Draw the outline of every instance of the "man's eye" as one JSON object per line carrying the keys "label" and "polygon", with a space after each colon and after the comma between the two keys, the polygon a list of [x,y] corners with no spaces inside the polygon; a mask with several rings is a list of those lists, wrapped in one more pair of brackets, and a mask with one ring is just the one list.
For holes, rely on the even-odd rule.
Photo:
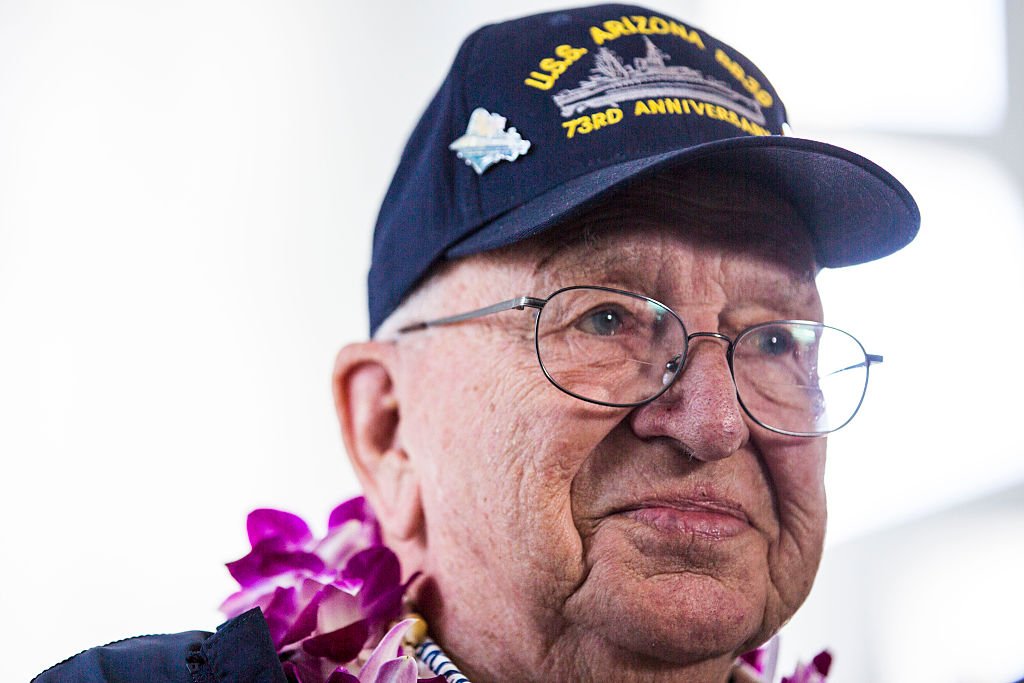
{"label": "man's eye", "polygon": [[768,356],[780,356],[785,355],[793,351],[794,347],[794,341],[788,332],[780,329],[767,329],[760,332],[757,336],[755,341],[758,351],[762,354]]}
{"label": "man's eye", "polygon": [[577,324],[578,329],[589,334],[605,336],[611,336],[620,332],[624,325],[624,317],[620,311],[611,307],[606,307],[593,310],[581,317]]}

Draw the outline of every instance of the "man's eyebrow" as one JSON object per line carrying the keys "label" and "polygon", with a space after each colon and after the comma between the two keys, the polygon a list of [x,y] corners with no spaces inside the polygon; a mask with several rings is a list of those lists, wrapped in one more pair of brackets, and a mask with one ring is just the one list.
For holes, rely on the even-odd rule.
{"label": "man's eyebrow", "polygon": [[588,257],[587,269],[603,270],[622,260],[622,254],[610,249],[602,248],[609,240],[608,236],[609,230],[614,225],[609,216],[574,221],[554,229],[548,234],[543,236],[540,244],[548,252],[534,265],[534,276],[539,274],[568,251],[579,246],[585,246]]}
{"label": "man's eyebrow", "polygon": [[580,250],[566,248],[557,250],[547,255],[536,264],[533,276],[544,278],[561,275],[588,282],[578,282],[574,284],[605,284],[609,277],[620,277],[632,270],[633,259],[626,253],[613,250],[600,248]]}

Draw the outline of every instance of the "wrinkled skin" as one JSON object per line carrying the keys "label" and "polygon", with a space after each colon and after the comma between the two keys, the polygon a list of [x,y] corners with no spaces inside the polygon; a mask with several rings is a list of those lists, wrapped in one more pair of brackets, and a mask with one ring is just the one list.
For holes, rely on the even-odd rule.
{"label": "wrinkled skin", "polygon": [[[533,316],[528,308],[401,336],[384,357],[396,409],[393,443],[404,456],[418,495],[415,529],[398,537],[381,518],[407,573],[422,570],[416,597],[434,636],[474,681],[551,680],[627,680],[724,681],[734,656],[762,643],[780,628],[808,595],[818,564],[825,527],[824,440],[779,436],[752,423],[737,402],[722,342],[705,338],[692,342],[684,371],[669,391],[651,403],[634,409],[601,407],[573,399],[550,384],[538,367],[533,344]],[[677,196],[698,198],[670,207],[637,189],[569,226],[512,247],[458,261],[435,279],[420,311],[426,318],[455,314],[521,295],[543,297],[567,285],[600,284],[645,294],[672,306],[691,331],[715,331],[731,336],[757,322],[780,319],[822,319],[809,236],[790,207],[765,190],[704,174],[684,181]]]}

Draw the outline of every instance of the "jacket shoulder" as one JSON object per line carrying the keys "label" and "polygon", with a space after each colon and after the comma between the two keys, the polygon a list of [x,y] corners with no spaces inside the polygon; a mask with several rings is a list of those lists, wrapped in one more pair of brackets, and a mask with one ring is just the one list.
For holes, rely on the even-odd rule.
{"label": "jacket shoulder", "polygon": [[129,638],[84,651],[52,667],[33,679],[33,683],[115,683],[146,680],[163,683],[193,683],[187,660],[193,647],[201,648],[203,642],[212,634],[201,631],[191,631],[177,634],[148,635]]}
{"label": "jacket shoulder", "polygon": [[253,609],[221,625],[216,632],[194,631],[172,634],[138,636],[87,650],[48,669],[33,679],[33,683],[126,683],[138,681],[157,683],[212,683],[216,681],[252,681],[256,683],[285,683],[286,679],[279,663],[265,619],[259,609]]}

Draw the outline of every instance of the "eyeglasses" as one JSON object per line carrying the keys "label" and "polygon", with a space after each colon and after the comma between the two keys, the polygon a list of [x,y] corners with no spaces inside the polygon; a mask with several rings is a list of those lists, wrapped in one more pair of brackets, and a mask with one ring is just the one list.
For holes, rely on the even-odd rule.
{"label": "eyeglasses", "polygon": [[763,322],[743,330],[733,338],[714,332],[687,332],[683,321],[672,309],[654,299],[634,293],[601,286],[573,286],[557,290],[546,299],[524,296],[461,314],[408,325],[398,330],[399,334],[453,324],[513,309],[536,308],[535,343],[539,365],[550,382],[563,392],[587,402],[612,407],[635,407],[652,401],[668,390],[684,369],[689,343],[696,338],[713,338],[727,343],[727,358],[739,404],[754,422],[768,430],[787,435],[812,437],[825,435],[846,425],[860,408],[866,391],[870,365],[883,362],[882,356],[867,354],[858,340],[847,332],[818,322],[793,320]]}

